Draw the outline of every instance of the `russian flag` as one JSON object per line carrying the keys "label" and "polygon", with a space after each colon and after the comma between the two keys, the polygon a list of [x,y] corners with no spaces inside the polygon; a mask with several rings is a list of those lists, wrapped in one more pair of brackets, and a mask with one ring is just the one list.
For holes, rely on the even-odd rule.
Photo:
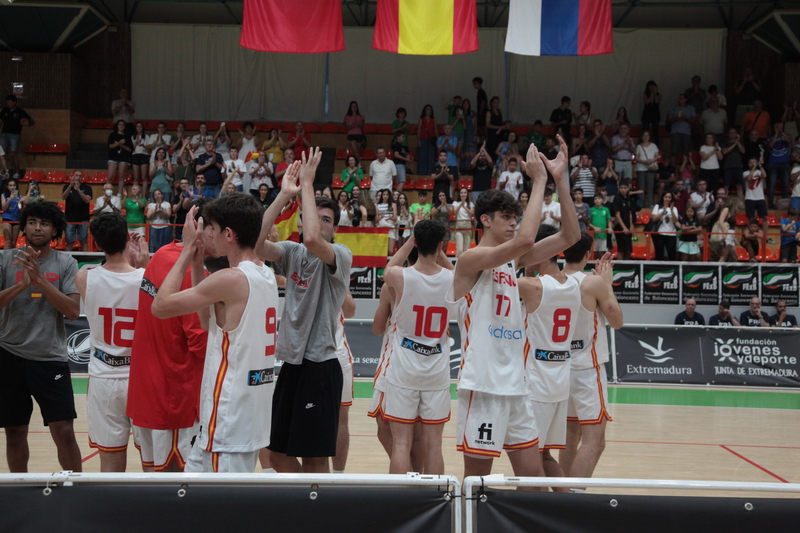
{"label": "russian flag", "polygon": [[612,31],[611,0],[510,0],[509,19],[505,51],[523,55],[539,56],[544,55],[592,55],[613,53],[613,35]]}

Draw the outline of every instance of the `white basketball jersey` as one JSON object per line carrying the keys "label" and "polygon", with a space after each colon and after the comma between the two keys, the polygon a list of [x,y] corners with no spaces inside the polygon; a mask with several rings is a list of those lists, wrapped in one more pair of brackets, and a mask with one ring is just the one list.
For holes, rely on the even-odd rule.
{"label": "white basketball jersey", "polygon": [[407,389],[420,390],[440,390],[449,388],[450,338],[449,330],[450,310],[454,305],[447,303],[446,296],[453,282],[452,271],[442,268],[436,275],[426,275],[411,267],[403,270],[404,283],[401,299],[395,306],[394,312],[396,327],[393,343],[392,360],[387,369],[387,381],[393,385]]}
{"label": "white basketball jersey", "polygon": [[383,392],[385,391],[386,375],[390,362],[392,350],[394,346],[393,341],[394,335],[396,331],[396,326],[394,314],[392,314],[389,319],[383,339],[379,363],[377,367],[373,384],[373,389]]}
{"label": "white basketball jersey", "polygon": [[[577,370],[599,367],[609,361],[609,350],[605,316],[598,310],[590,311],[581,305],[578,314],[578,319],[572,340],[571,349],[571,368]],[[585,272],[576,272],[569,275],[581,283],[588,276]]]}
{"label": "white basketball jersey", "polygon": [[99,266],[87,272],[86,291],[84,303],[85,311],[90,330],[91,357],[89,363],[89,373],[91,377],[119,379],[129,378],[131,348],[136,318],[138,310],[139,290],[145,269],[139,269],[126,273],[116,273]]}
{"label": "white basketball jersey", "polygon": [[526,362],[528,390],[531,399],[540,402],[557,402],[569,399],[570,348],[581,304],[580,283],[569,275],[563,284],[547,274],[537,278],[542,284],[541,302],[538,308],[526,315],[526,330],[528,345],[526,345]]}
{"label": "white basketball jersey", "polygon": [[459,389],[509,396],[522,396],[526,395],[525,377],[523,316],[516,276],[515,264],[511,262],[483,272],[474,286],[459,302],[459,323],[462,340],[462,354],[458,385]]}
{"label": "white basketball jersey", "polygon": [[344,373],[348,372],[352,366],[353,360],[351,351],[346,337],[345,328],[345,321],[344,316],[340,313],[340,319],[337,323],[335,334],[336,350],[336,354]]}
{"label": "white basketball jersey", "polygon": [[257,450],[269,444],[273,392],[278,298],[276,281],[272,270],[265,265],[259,266],[251,262],[242,262],[236,267],[246,275],[249,285],[249,296],[239,324],[232,331],[224,331],[216,325],[215,311],[212,305],[201,393],[200,419],[201,427],[196,444],[210,452],[248,452]]}

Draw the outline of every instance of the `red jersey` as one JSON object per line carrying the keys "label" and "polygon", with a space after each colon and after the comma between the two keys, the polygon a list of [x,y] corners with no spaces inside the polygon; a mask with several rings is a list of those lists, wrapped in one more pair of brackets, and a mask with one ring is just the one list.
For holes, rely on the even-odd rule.
{"label": "red jersey", "polygon": [[[191,427],[199,417],[199,400],[208,332],[202,330],[197,313],[166,319],[158,319],[152,314],[151,307],[158,289],[179,257],[183,247],[176,241],[158,250],[152,257],[145,271],[140,289],[136,324],[130,358],[139,358],[130,368],[127,410],[126,414],[136,426],[153,429],[177,429]],[[192,287],[191,270],[187,269],[180,290]]]}
{"label": "red jersey", "polygon": [[308,153],[309,149],[304,142],[304,140],[310,143],[311,139],[309,134],[305,133],[301,136],[295,132],[289,134],[287,138],[287,144],[294,150],[295,160],[301,160],[302,152],[305,151]]}

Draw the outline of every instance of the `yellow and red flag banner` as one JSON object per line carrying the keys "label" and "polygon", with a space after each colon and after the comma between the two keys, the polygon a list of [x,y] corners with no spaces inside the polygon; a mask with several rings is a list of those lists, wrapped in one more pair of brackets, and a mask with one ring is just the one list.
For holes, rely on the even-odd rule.
{"label": "yellow and red flag banner", "polygon": [[475,0],[378,0],[375,27],[373,38],[373,48],[396,53],[415,55],[450,55],[476,51],[478,47],[476,4]]}
{"label": "yellow and red flag banner", "polygon": [[245,0],[244,5],[242,29],[239,45],[254,50],[266,52],[299,53],[322,53],[344,50],[345,46],[344,42],[341,0]]}
{"label": "yellow and red flag banner", "polygon": [[298,204],[295,202],[290,208],[286,210],[277,217],[274,224],[278,231],[279,237],[278,241],[284,241],[289,240],[295,242],[299,242],[299,236],[298,223],[299,213]]}
{"label": "yellow and red flag banner", "polygon": [[388,237],[388,231],[384,228],[346,227],[339,227],[335,235],[335,241],[348,247],[353,255],[352,267],[373,267],[382,268],[387,265]]}

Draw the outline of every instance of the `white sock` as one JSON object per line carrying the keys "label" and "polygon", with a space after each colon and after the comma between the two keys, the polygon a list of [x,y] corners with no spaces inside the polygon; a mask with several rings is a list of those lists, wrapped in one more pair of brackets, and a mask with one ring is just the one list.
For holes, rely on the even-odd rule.
{"label": "white sock", "polygon": [[344,470],[337,470],[333,469],[332,472],[335,474],[343,474],[344,472]]}
{"label": "white sock", "polygon": [[262,469],[262,473],[270,473],[268,474],[278,473],[272,468],[265,468],[267,469]]}

